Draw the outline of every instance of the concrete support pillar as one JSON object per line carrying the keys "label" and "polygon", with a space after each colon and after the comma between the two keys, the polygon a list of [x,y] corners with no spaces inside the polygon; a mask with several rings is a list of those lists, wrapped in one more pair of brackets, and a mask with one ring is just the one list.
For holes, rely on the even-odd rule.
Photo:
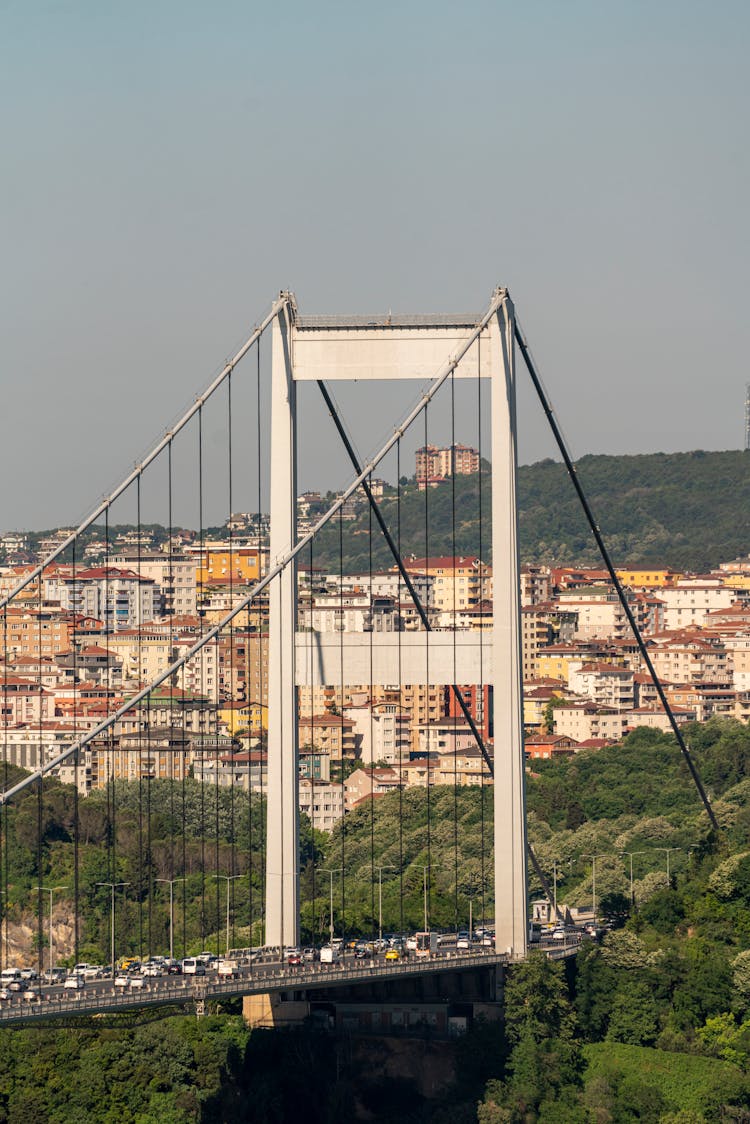
{"label": "concrete support pillar", "polygon": [[[268,667],[268,731],[266,909],[265,944],[273,947],[299,944],[299,872],[298,751],[295,652],[297,567],[293,562],[270,585]],[[291,304],[283,305],[272,326],[270,541],[270,561],[272,566],[296,541],[296,389],[293,377],[291,346]]]}
{"label": "concrete support pillar", "polygon": [[492,377],[492,534],[494,617],[493,632],[494,691],[494,842],[496,950],[517,959],[526,955],[527,937],[525,794],[522,695],[521,628],[517,513],[516,388],[515,380],[514,309],[507,295],[491,325],[492,347],[504,362]]}

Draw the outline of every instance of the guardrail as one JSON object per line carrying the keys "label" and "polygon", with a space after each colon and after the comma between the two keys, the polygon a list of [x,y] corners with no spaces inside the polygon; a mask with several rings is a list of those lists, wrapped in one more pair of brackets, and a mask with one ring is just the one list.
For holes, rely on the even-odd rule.
{"label": "guardrail", "polygon": [[260,994],[270,991],[307,990],[382,979],[409,978],[447,970],[469,970],[474,968],[493,967],[507,961],[506,957],[489,950],[485,952],[454,951],[423,959],[412,958],[394,962],[362,961],[333,964],[308,964],[291,967],[281,964],[276,968],[266,964],[251,965],[241,970],[239,977],[223,980],[207,977],[173,977],[174,982],[153,981],[123,994],[113,989],[87,993],[85,988],[67,996],[64,992],[42,992],[39,1000],[32,1003],[20,997],[0,1002],[0,1026],[42,1021],[65,1016],[77,1016],[119,1012],[154,1006],[182,1005],[193,1002]]}

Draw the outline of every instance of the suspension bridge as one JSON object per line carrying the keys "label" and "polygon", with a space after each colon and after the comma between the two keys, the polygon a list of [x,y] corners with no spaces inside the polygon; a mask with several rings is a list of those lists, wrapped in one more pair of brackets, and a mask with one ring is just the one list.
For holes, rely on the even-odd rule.
{"label": "suspension bridge", "polygon": [[[483,314],[364,317],[304,317],[287,291],[177,421],[79,526],[57,540],[40,563],[26,567],[0,600],[3,652],[3,790],[0,796],[0,898],[3,966],[10,964],[12,917],[32,914],[38,974],[52,965],[54,893],[69,901],[72,959],[93,942],[110,943],[113,975],[119,953],[145,960],[159,953],[230,947],[239,928],[256,952],[232,981],[166,980],[125,996],[103,983],[80,997],[49,990],[45,1004],[0,1013],[15,1020],[273,991],[289,993],[354,983],[493,969],[528,953],[527,861],[547,885],[526,840],[516,484],[516,357],[522,356],[666,711],[670,711],[572,463],[507,290],[498,287]],[[403,534],[405,444],[415,432],[429,448],[433,415],[442,403],[455,456],[457,399],[473,402],[478,455],[475,486],[480,543],[469,596],[459,596],[456,472],[449,474],[450,514],[436,530],[429,481],[421,488],[419,542]],[[399,934],[447,918],[454,932],[466,926],[466,899],[473,899],[494,944],[463,954],[451,946],[423,960],[292,966],[267,959],[303,944],[362,934],[364,910],[372,937],[382,937],[384,880],[387,928]],[[350,382],[386,388],[416,378],[423,389],[378,448],[361,457],[331,388]],[[299,527],[300,441],[312,393],[319,394],[330,428],[305,440],[339,446],[348,462],[349,479]],[[361,739],[369,748],[364,852],[345,822],[354,709]],[[366,565],[356,577],[364,624],[351,628],[344,556],[352,504],[367,512]],[[52,723],[48,705],[54,606],[62,607],[69,630],[65,723]],[[463,868],[461,816],[466,813],[460,757],[476,758],[474,813],[482,822],[470,886]],[[432,545],[447,528],[450,563],[445,604],[437,605],[430,579]],[[385,843],[374,783],[376,729],[391,782]],[[323,860],[319,832],[330,827],[331,804],[339,809],[334,851]],[[675,720],[672,725],[712,823],[713,814]],[[438,777],[435,738],[441,730],[452,762]],[[217,522],[225,529],[219,574],[211,548]],[[406,783],[420,759],[419,809]],[[258,736],[238,739],[238,713]],[[385,570],[374,565],[375,542],[390,560]],[[423,826],[417,850],[410,830],[415,815]],[[113,530],[130,525],[127,551]],[[153,526],[162,527],[161,550],[153,552]],[[376,591],[388,611],[375,618]],[[309,825],[299,820],[302,788]],[[198,575],[191,602],[187,570]],[[381,475],[396,482],[383,495]],[[332,625],[320,625],[324,603]]]}

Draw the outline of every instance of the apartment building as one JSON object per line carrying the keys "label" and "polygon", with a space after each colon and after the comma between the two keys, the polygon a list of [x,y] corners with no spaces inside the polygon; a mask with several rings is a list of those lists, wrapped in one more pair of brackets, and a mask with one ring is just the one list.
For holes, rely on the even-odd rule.
{"label": "apartment building", "polygon": [[577,694],[587,697],[599,706],[612,707],[618,709],[631,709],[634,704],[634,673],[629,669],[602,662],[582,664],[580,668],[570,670],[569,688]]}

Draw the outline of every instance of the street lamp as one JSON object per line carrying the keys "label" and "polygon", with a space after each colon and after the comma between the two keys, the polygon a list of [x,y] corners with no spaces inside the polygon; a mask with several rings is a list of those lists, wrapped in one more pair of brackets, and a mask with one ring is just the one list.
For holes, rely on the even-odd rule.
{"label": "street lamp", "polygon": [[330,877],[330,932],[329,943],[333,944],[334,934],[333,898],[333,877],[338,874],[343,874],[343,868],[320,868],[322,873],[328,873]]}
{"label": "street lamp", "polygon": [[670,884],[670,853],[674,851],[681,851],[683,847],[672,847],[670,848],[658,847],[654,850],[665,852],[666,854],[666,864],[667,886],[668,888]]}
{"label": "street lamp", "polygon": [[174,924],[173,901],[173,887],[176,882],[185,882],[185,876],[171,879],[163,878],[156,878],[155,881],[165,883],[169,885],[169,892],[170,900],[169,904],[170,912],[170,925],[169,938],[170,960],[174,960]]}
{"label": "street lamp", "polygon": [[645,854],[649,852],[641,850],[632,852],[626,851],[619,852],[621,856],[625,855],[629,856],[630,862],[630,904],[632,909],[634,902],[634,889],[633,866],[633,856]]}
{"label": "street lamp", "polygon": [[230,948],[230,883],[234,880],[243,877],[242,873],[230,876],[224,875],[214,875],[214,880],[225,880],[227,885],[226,918],[226,952],[228,956]]}
{"label": "street lamp", "polygon": [[592,862],[592,904],[593,920],[596,924],[596,862],[597,858],[607,857],[605,854],[600,854],[596,855],[592,854],[584,854],[580,857],[587,858],[591,858]]}
{"label": "street lamp", "polygon": [[428,875],[430,871],[430,866],[423,866],[423,889],[424,911],[424,931],[426,934],[429,930],[428,925]]}
{"label": "street lamp", "polygon": [[378,931],[379,943],[382,943],[382,875],[383,871],[394,871],[398,869],[388,866],[377,866],[378,874],[378,891],[379,913]]}
{"label": "street lamp", "polygon": [[116,973],[115,948],[115,892],[116,888],[122,888],[130,884],[129,882],[97,882],[96,887],[109,887],[111,890],[111,967],[113,979]]}
{"label": "street lamp", "polygon": [[69,889],[67,885],[66,886],[46,887],[39,887],[44,892],[48,892],[50,896],[49,931],[49,961],[50,981],[51,983],[51,974],[53,966],[53,938],[52,919],[53,897],[54,892],[58,892]]}

